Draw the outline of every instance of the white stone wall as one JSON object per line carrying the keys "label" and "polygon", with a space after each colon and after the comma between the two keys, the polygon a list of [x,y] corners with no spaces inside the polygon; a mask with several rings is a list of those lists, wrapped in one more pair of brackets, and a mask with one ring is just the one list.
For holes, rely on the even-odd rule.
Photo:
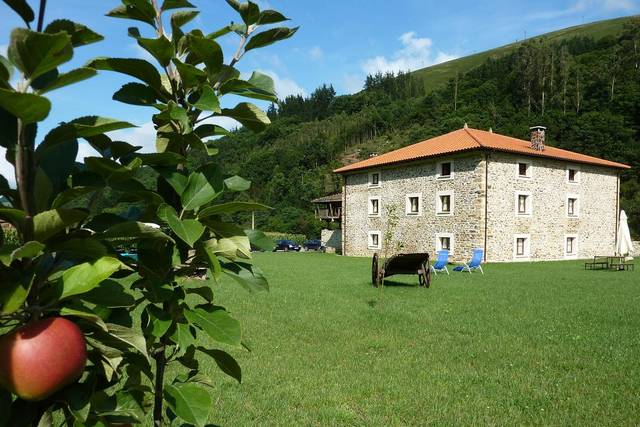
{"label": "white stone wall", "polygon": [[342,230],[340,229],[335,230],[323,229],[321,232],[321,244],[327,248],[332,248],[340,253],[342,246]]}
{"label": "white stone wall", "polygon": [[[370,256],[375,252],[384,252],[386,248],[372,249],[368,248],[368,233],[379,230],[382,246],[388,221],[387,206],[397,206],[399,221],[389,252],[428,252],[432,254],[436,251],[436,236],[441,233],[449,233],[453,236],[451,261],[467,260],[474,248],[485,247],[485,173],[488,175],[487,257],[489,261],[514,261],[514,237],[517,233],[530,235],[530,260],[548,260],[565,259],[565,234],[576,234],[578,239],[578,252],[576,258],[586,258],[597,255],[614,253],[617,203],[617,170],[581,164],[575,164],[580,171],[580,184],[567,183],[566,172],[568,162],[498,153],[473,152],[424,162],[393,166],[377,170],[382,175],[380,188],[370,188],[368,184],[370,170],[345,176],[343,219],[343,254],[351,256]],[[452,216],[440,216],[436,214],[436,196],[440,191],[454,191],[454,211]],[[532,216],[522,217],[516,215],[516,191],[532,193]],[[417,193],[422,196],[422,208],[419,216],[406,216],[405,211],[406,194]],[[440,181],[436,176],[437,162],[454,160],[454,179]],[[577,194],[579,199],[579,218],[567,218],[566,198],[568,194]],[[532,178],[527,180],[517,178],[516,165],[519,159],[532,162]],[[369,197],[380,197],[380,217],[369,216]],[[489,158],[487,171],[485,171],[485,155]]]}
{"label": "white stone wall", "polygon": [[[425,252],[434,253],[436,249],[436,234],[441,233],[449,233],[453,234],[452,260],[460,260],[469,258],[473,248],[483,246],[483,225],[484,205],[481,191],[484,174],[481,164],[481,155],[476,154],[441,158],[435,161],[393,167],[380,170],[381,184],[379,188],[369,188],[368,181],[370,171],[345,176],[346,207],[343,222],[343,242],[345,255],[354,256],[370,256],[375,252],[384,252],[384,248],[377,250],[368,248],[368,233],[372,231],[380,231],[381,242],[384,246],[384,236],[388,222],[388,206],[396,206],[399,221],[394,238],[389,248],[389,252]],[[438,192],[453,191],[453,216],[436,215],[436,199]],[[417,193],[422,196],[422,208],[419,216],[410,216],[405,214],[406,194]],[[448,180],[440,180],[436,178],[436,166],[438,162],[453,160],[454,179]],[[368,208],[369,197],[380,197],[380,217],[370,217]],[[398,243],[403,246],[398,250]]]}
{"label": "white stone wall", "polygon": [[[577,235],[578,241],[577,258],[587,258],[596,255],[613,254],[615,246],[617,199],[617,175],[616,170],[581,164],[573,164],[579,171],[579,183],[568,183],[566,169],[570,163],[540,158],[525,158],[504,153],[490,153],[489,157],[488,186],[488,233],[487,256],[490,261],[514,261],[514,238],[516,234],[530,235],[530,260],[559,260],[569,258],[565,256],[565,235]],[[532,216],[516,216],[516,191],[530,193],[532,198]],[[530,179],[517,178],[516,162],[520,159],[531,161],[532,171]],[[566,200],[569,194],[578,195],[579,213],[577,218],[568,218]]]}

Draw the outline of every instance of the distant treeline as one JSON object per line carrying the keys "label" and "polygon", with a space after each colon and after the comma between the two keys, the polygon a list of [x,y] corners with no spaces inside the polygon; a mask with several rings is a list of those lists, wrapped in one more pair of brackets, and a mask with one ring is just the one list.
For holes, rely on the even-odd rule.
{"label": "distant treeline", "polygon": [[257,225],[270,230],[317,235],[323,225],[314,219],[310,200],[340,189],[340,179],[330,172],[344,163],[368,157],[372,153],[384,153],[461,127],[465,124],[527,139],[529,125],[547,125],[547,138],[551,145],[630,164],[634,168],[622,174],[622,207],[627,210],[634,235],[640,234],[640,22],[634,19],[619,37],[577,38],[556,42],[534,40],[523,43],[514,53],[491,59],[469,72],[452,76],[446,86],[426,93],[425,86],[430,83],[411,73],[368,75],[363,92],[352,95],[336,96],[332,85],[322,85],[308,97],[290,96],[268,110],[274,124],[259,136],[241,129],[220,142],[220,159],[232,171],[254,181],[253,199],[275,207],[275,211],[257,216]]}

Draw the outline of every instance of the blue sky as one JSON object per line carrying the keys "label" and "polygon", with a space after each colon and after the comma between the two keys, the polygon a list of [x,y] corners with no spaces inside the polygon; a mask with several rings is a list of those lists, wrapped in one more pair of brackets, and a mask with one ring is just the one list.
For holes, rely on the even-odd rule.
{"label": "blue sky", "polygon": [[[374,0],[257,0],[261,8],[275,8],[292,19],[289,25],[302,27],[293,38],[249,54],[241,61],[239,69],[244,72],[258,69],[272,76],[281,97],[296,93],[309,94],[321,83],[332,83],[339,94],[358,92],[367,73],[379,71],[416,69],[506,44],[530,36],[587,22],[640,13],[640,0],[601,0],[531,1],[497,0],[488,1]],[[112,93],[130,79],[104,72],[98,76],[75,86],[54,92],[51,96],[54,106],[50,116],[40,129],[45,132],[58,123],[84,115],[97,115],[125,119],[140,127],[134,130],[119,132],[117,138],[143,145],[149,151],[153,145],[153,130],[149,120],[153,109],[124,105],[111,100]],[[49,0],[46,22],[58,18],[67,18],[89,26],[107,38],[101,43],[77,50],[71,67],[82,65],[94,56],[144,57],[144,53],[125,32],[133,22],[106,17],[105,13],[119,4],[119,0]],[[211,32],[237,18],[224,0],[190,0],[203,11],[193,25]],[[0,3],[0,53],[5,54],[10,29],[22,24],[5,5]],[[238,42],[232,34],[220,40],[226,56],[232,56]],[[92,149],[83,143],[80,155],[91,155]],[[0,162],[0,170],[8,178],[7,165]]]}

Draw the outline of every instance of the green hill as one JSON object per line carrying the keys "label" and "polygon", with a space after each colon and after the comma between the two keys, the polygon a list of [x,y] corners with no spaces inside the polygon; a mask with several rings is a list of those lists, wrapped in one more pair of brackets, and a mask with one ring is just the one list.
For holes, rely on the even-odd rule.
{"label": "green hill", "polygon": [[[504,56],[515,51],[524,42],[520,41],[500,47],[429,67],[414,71],[413,74],[423,79],[426,91],[430,92],[445,85],[450,78],[455,78],[456,73],[463,74],[482,64],[489,58],[496,58]],[[544,39],[551,41],[560,41],[578,37],[588,37],[597,40],[607,36],[617,36],[622,32],[624,24],[638,16],[630,16],[594,22],[566,28],[534,37],[528,40]]]}

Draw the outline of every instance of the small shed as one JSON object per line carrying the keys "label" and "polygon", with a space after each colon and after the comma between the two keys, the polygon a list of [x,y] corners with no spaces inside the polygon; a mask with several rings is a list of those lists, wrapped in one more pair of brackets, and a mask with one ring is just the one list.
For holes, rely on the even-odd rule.
{"label": "small shed", "polygon": [[338,193],[311,200],[314,205],[316,218],[333,222],[334,221],[341,222],[342,210],[342,193]]}

